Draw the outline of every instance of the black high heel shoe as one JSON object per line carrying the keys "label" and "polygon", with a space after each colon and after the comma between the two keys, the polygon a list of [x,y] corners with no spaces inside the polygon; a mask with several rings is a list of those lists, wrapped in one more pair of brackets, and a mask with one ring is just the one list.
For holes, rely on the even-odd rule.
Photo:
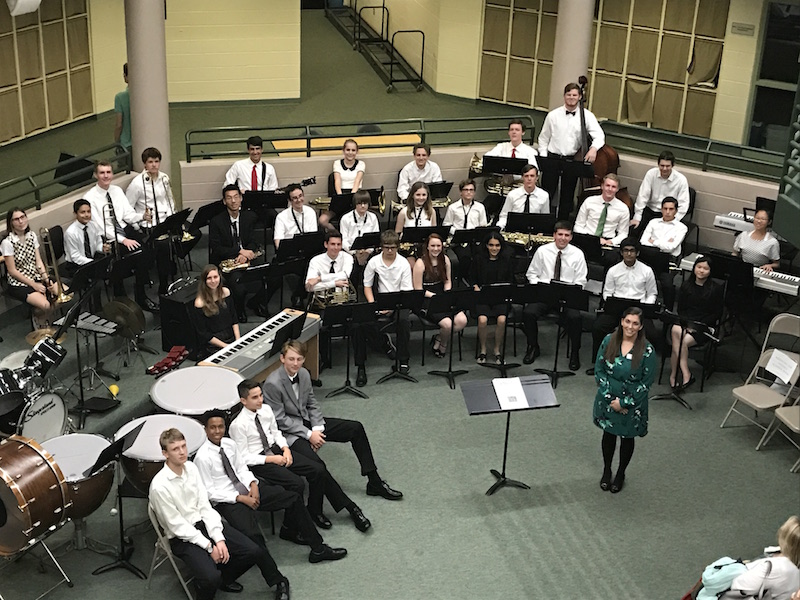
{"label": "black high heel shoe", "polygon": [[608,491],[609,489],[611,478],[611,471],[609,470],[605,471],[604,469],[603,475],[600,482],[600,488],[604,491]]}
{"label": "black high heel shoe", "polygon": [[625,477],[624,473],[622,474],[617,474],[614,480],[609,489],[611,493],[615,494],[621,491],[624,485]]}

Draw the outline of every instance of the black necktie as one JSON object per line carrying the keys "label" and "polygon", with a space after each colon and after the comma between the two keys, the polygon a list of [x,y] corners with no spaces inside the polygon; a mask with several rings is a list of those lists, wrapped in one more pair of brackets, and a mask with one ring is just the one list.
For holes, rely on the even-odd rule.
{"label": "black necktie", "polygon": [[566,113],[569,116],[573,116],[575,115],[575,111],[571,111],[567,110]]}
{"label": "black necktie", "polygon": [[238,233],[237,222],[232,220],[231,224],[232,234],[234,246],[237,250],[241,249],[240,241]]}
{"label": "black necktie", "polygon": [[291,385],[294,385],[298,383],[298,375],[296,375],[294,376],[289,378]]}
{"label": "black necktie", "polygon": [[84,252],[86,257],[91,259],[93,256],[90,240],[88,232],[88,225],[84,225],[83,232],[83,236]]}
{"label": "black necktie", "polygon": [[336,272],[336,265],[335,260],[332,260],[331,263],[329,271],[330,274],[332,274]]}
{"label": "black necktie", "polygon": [[225,473],[231,481],[239,494],[244,495],[248,495],[248,490],[237,476],[224,450],[224,448],[220,447],[220,455]]}
{"label": "black necktie", "polygon": [[555,261],[553,277],[552,279],[555,281],[560,281],[561,277],[562,257],[562,252],[563,251],[559,250]]}
{"label": "black necktie", "polygon": [[256,413],[255,420],[255,425],[260,437],[265,453],[268,453],[271,449],[268,439],[261,424],[257,414]]}
{"label": "black necktie", "polygon": [[116,233],[124,237],[124,230],[119,224],[116,217],[110,192],[106,192],[106,198],[108,203],[110,207],[110,216],[114,221],[113,225]]}
{"label": "black necktie", "polygon": [[524,212],[527,213],[531,212],[530,211],[530,202],[529,204],[530,196],[532,194],[526,194],[525,208]]}

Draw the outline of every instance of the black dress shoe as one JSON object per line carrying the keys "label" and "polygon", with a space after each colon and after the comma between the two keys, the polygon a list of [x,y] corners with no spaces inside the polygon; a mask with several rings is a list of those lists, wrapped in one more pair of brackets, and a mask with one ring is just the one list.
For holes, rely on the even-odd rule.
{"label": "black dress shoe", "polygon": [[410,369],[408,364],[400,364],[399,367],[399,372],[406,375],[410,373]]}
{"label": "black dress shoe", "polygon": [[681,385],[677,390],[681,392],[685,390],[689,387],[696,382],[695,376],[691,375],[688,381]]}
{"label": "black dress shoe", "polygon": [[532,364],[536,358],[540,356],[540,349],[538,345],[534,345],[532,346],[528,346],[526,353],[523,359],[523,364]]}
{"label": "black dress shoe", "polygon": [[258,305],[255,309],[255,313],[259,316],[263,318],[268,319],[270,316],[269,312],[268,307],[267,307],[263,305]]}
{"label": "black dress shoe", "polygon": [[333,548],[324,543],[321,549],[317,550],[312,550],[309,555],[309,563],[316,563],[324,561],[333,561],[343,559],[347,554],[347,550],[343,548]]}
{"label": "black dress shoe", "polygon": [[611,478],[611,471],[609,470],[604,472],[600,482],[600,488],[604,491],[608,491],[610,486]]}
{"label": "black dress shoe", "polygon": [[219,589],[224,592],[231,593],[241,593],[243,590],[243,586],[239,583],[236,580],[227,584],[223,583]]}
{"label": "black dress shoe", "polygon": [[390,335],[388,333],[384,335],[382,341],[384,351],[386,355],[390,360],[394,360],[396,356],[396,347]]}
{"label": "black dress shoe", "polygon": [[383,479],[378,483],[368,482],[366,488],[367,495],[372,496],[380,496],[388,500],[399,500],[403,498],[403,494],[400,492],[391,488]]}
{"label": "black dress shoe", "polygon": [[358,366],[356,381],[356,387],[364,387],[367,383],[367,376],[365,366]]}
{"label": "black dress shoe", "polygon": [[142,309],[142,310],[153,313],[159,312],[159,305],[148,298],[144,298],[137,302]]}
{"label": "black dress shoe", "polygon": [[238,313],[238,319],[240,323],[246,323],[248,318],[246,312],[242,309],[241,311],[237,311]]}
{"label": "black dress shoe", "polygon": [[288,580],[283,580],[276,585],[275,594],[275,600],[290,600],[289,584]]}
{"label": "black dress shoe", "polygon": [[365,516],[361,510],[358,506],[353,506],[350,511],[351,517],[357,529],[362,532],[366,532],[371,526],[371,522]]}
{"label": "black dress shoe", "polygon": [[570,357],[569,364],[569,370],[574,371],[578,371],[580,368],[580,362],[578,354],[577,353]]}
{"label": "black dress shoe", "polygon": [[311,514],[311,517],[317,527],[328,530],[332,528],[332,522],[322,513],[317,514]]}
{"label": "black dress shoe", "polygon": [[621,491],[624,485],[625,475],[623,474],[617,474],[614,480],[611,484],[609,490],[611,493],[615,494]]}
{"label": "black dress shoe", "polygon": [[308,542],[302,535],[299,531],[293,531],[285,527],[281,527],[279,534],[279,537],[284,540],[300,545],[308,545]]}
{"label": "black dress shoe", "polygon": [[585,372],[586,376],[587,375],[593,376],[595,374],[595,370],[594,367],[589,367]]}

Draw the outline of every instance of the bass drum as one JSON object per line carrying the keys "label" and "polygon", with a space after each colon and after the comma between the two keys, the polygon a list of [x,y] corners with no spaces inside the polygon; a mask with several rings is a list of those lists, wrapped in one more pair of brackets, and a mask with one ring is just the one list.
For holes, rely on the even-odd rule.
{"label": "bass drum", "polygon": [[66,522],[67,486],[62,472],[50,454],[33,440],[17,436],[0,441],[0,556],[13,555],[39,540],[46,532],[55,530]]}
{"label": "bass drum", "polygon": [[87,517],[100,507],[107,497],[112,487],[114,478],[113,462],[109,462],[92,475],[85,476],[84,472],[91,468],[103,450],[110,446],[110,442],[105,438],[98,435],[76,433],[52,438],[42,443],[42,447],[51,454],[64,475],[67,483],[67,499],[66,516],[73,520]]}

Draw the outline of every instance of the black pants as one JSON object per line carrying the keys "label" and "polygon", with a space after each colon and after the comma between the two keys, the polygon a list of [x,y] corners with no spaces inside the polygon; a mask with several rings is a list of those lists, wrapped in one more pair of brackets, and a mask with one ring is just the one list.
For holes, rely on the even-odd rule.
{"label": "black pants", "polygon": [[640,239],[649,221],[662,216],[660,211],[655,211],[646,206],[643,210],[641,221],[637,227],[630,230],[630,236]]}
{"label": "black pants", "polygon": [[144,246],[130,251],[122,244],[118,242],[120,260],[115,261],[112,265],[111,280],[115,296],[126,296],[123,280],[133,271],[135,278],[134,288],[136,301],[141,302],[145,297],[145,287],[149,282],[149,266],[153,255],[151,249]]}
{"label": "black pants", "polygon": [[[303,493],[285,489],[279,485],[273,485],[260,480],[259,485],[260,502],[258,510],[267,512],[285,509],[283,526],[292,531],[299,531],[308,542],[312,549],[322,546],[323,540],[313,523],[303,501]],[[256,512],[244,504],[238,503],[218,503],[215,508],[232,526],[244,534],[262,548],[266,549],[266,545],[258,527]],[[302,479],[298,478],[302,487]]]}
{"label": "black pants", "polygon": [[[567,176],[563,174],[550,170],[542,172],[541,181],[541,185],[550,196],[552,204],[560,180],[561,185],[558,203],[557,220],[568,220],[574,208],[574,196],[578,178],[574,176]],[[572,157],[567,157],[550,153],[548,153],[549,158],[563,159],[563,162],[572,161]]]}
{"label": "black pants", "polygon": [[[592,362],[596,360],[598,350],[605,336],[614,331],[620,323],[620,315],[600,314],[594,322],[592,333],[593,342],[592,349]],[[656,338],[655,326],[652,319],[644,318],[644,324],[645,334],[648,340],[655,346]]]}
{"label": "black pants", "polygon": [[245,314],[245,300],[248,293],[252,293],[259,294],[263,289],[263,283],[257,280],[245,283],[241,281],[245,271],[244,269],[238,269],[224,275],[225,282],[230,289],[237,315]]}
{"label": "black pants", "polygon": [[[229,524],[224,524],[223,533],[230,556],[228,563],[216,565],[207,550],[194,544],[175,538],[171,539],[170,543],[173,554],[185,562],[194,577],[198,600],[212,600],[220,586],[234,582],[252,566],[257,565],[268,586],[272,587],[286,578],[280,572],[271,555]],[[207,535],[204,523],[197,523],[196,527]]]}
{"label": "black pants", "polygon": [[[379,336],[379,327],[387,322],[381,318],[381,322],[353,323],[351,330],[354,352],[354,361],[357,366],[364,366],[366,362],[368,342],[377,340]],[[409,346],[410,334],[410,309],[401,309],[396,329],[397,356],[401,364],[407,364],[410,358]],[[391,321],[396,322],[393,314]]]}
{"label": "black pants", "polygon": [[664,309],[671,311],[673,309],[676,297],[676,289],[674,283],[675,271],[668,270],[665,272],[658,273],[658,280],[660,285]]}
{"label": "black pants", "polygon": [[369,473],[377,470],[374,458],[369,440],[363,425],[360,421],[351,420],[332,417],[326,417],[324,434],[328,442],[350,443],[361,467],[361,475],[365,476]]}
{"label": "black pants", "polygon": [[[530,303],[525,306],[523,314],[523,320],[528,346],[538,346],[538,319],[548,313],[558,311],[558,304],[536,303]],[[571,354],[576,355],[581,346],[582,322],[581,312],[579,310],[567,308],[562,317],[562,322],[566,329],[571,345]]]}
{"label": "black pants", "polygon": [[[298,458],[305,462],[312,464],[324,474],[324,493],[335,512],[339,512],[344,508],[349,508],[353,506],[353,502],[330,473],[325,463],[314,450],[307,439],[299,438],[292,443],[291,448],[297,465]],[[315,490],[315,484],[309,480],[308,512],[312,514],[322,514],[322,494]]]}

